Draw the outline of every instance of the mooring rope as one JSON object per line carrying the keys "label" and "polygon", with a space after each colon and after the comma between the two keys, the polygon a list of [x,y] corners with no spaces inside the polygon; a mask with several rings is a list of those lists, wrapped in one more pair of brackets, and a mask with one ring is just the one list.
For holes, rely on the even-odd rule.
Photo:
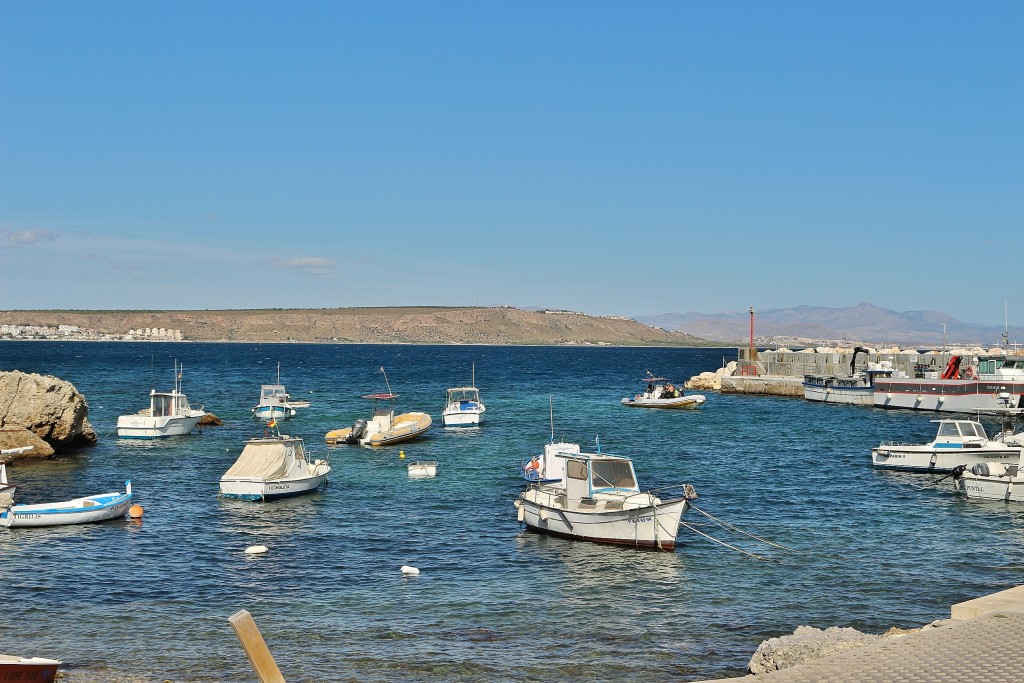
{"label": "mooring rope", "polygon": [[774,547],[791,552],[800,552],[792,548],[772,542],[741,529],[729,523],[719,519],[699,508],[691,503],[691,508],[704,515],[720,526],[745,536],[752,538],[765,544]]}
{"label": "mooring rope", "polygon": [[755,553],[748,552],[730,544],[715,538],[699,530],[684,522],[680,522],[681,526],[682,526],[714,542],[724,546],[740,553],[756,559],[762,561],[779,563],[779,561],[774,559],[762,556]]}

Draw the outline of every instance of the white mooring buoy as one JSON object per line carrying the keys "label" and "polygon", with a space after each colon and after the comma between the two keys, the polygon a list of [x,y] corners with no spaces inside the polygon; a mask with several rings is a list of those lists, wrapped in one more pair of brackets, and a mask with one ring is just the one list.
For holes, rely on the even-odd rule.
{"label": "white mooring buoy", "polygon": [[254,545],[247,548],[246,547],[245,554],[255,555],[256,554],[263,554],[268,552],[268,548],[263,545]]}
{"label": "white mooring buoy", "polygon": [[401,568],[401,572],[405,575],[419,575],[421,571],[417,568],[412,566],[404,565]]}

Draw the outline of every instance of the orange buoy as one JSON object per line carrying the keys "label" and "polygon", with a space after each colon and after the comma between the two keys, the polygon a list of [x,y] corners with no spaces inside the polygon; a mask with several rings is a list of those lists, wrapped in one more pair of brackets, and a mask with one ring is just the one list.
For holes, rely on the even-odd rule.
{"label": "orange buoy", "polygon": [[128,513],[131,518],[135,519],[142,518],[144,511],[141,505],[137,504],[133,504],[129,509]]}

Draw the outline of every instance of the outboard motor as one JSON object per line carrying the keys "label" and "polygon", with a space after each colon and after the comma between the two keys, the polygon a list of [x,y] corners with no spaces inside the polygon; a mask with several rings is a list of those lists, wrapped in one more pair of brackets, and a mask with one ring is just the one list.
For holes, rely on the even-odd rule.
{"label": "outboard motor", "polygon": [[351,445],[358,444],[360,439],[366,431],[367,420],[363,419],[358,419],[354,424],[350,433],[345,440],[346,443]]}

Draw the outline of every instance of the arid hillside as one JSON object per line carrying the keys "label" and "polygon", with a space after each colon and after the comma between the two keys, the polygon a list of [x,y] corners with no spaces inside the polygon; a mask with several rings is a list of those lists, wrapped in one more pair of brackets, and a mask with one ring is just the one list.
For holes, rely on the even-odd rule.
{"label": "arid hillside", "polygon": [[188,311],[0,311],[0,324],[42,326],[69,325],[118,337],[143,328],[179,329],[184,340],[195,341],[405,343],[444,344],[582,344],[691,346],[705,344],[703,340],[683,333],[654,328],[629,319],[614,317],[594,317],[572,312],[526,311],[508,307],[468,308],[410,307],[406,308],[376,308]]}

